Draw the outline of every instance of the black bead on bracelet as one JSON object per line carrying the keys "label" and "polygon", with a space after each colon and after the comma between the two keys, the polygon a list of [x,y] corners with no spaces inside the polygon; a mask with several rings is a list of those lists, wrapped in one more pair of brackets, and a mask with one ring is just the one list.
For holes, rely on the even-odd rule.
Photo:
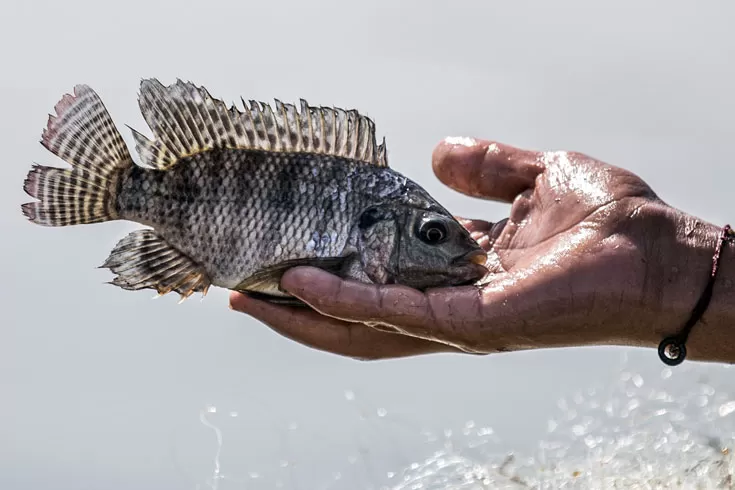
{"label": "black bead on bracelet", "polygon": [[694,325],[699,321],[709,305],[712,296],[715,280],[717,275],[722,247],[724,242],[731,242],[735,239],[735,235],[729,225],[725,225],[721,231],[713,258],[712,268],[707,286],[692,312],[689,319],[679,333],[673,336],[668,337],[661,341],[658,348],[659,357],[666,364],[670,366],[674,366],[682,363],[686,357],[686,342],[690,332]]}

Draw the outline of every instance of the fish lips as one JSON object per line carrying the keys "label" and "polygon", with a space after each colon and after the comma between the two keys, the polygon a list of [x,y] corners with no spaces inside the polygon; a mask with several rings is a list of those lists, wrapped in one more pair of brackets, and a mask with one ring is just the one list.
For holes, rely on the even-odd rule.
{"label": "fish lips", "polygon": [[463,285],[472,284],[481,279],[489,272],[485,265],[487,261],[488,256],[486,252],[482,250],[474,250],[453,260],[453,265],[454,265],[468,271],[469,276],[471,272],[472,277],[462,283]]}

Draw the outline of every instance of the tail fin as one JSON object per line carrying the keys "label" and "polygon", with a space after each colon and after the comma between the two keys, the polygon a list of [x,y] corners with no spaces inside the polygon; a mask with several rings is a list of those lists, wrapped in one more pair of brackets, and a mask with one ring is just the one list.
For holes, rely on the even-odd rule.
{"label": "tail fin", "polygon": [[71,165],[72,169],[63,169],[34,165],[24,183],[24,192],[40,201],[21,205],[23,213],[31,222],[45,226],[62,226],[95,223],[117,219],[115,200],[118,179],[124,170],[134,164],[129,151],[100,98],[91,88],[85,85],[77,85],[73,95],[66,94],[55,106],[56,116],[50,115],[40,142],[44,147]]}

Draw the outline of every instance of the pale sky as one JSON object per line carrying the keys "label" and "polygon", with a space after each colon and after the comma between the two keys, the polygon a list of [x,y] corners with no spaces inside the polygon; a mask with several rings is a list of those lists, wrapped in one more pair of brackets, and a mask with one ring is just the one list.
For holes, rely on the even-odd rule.
{"label": "pale sky", "polygon": [[[639,369],[660,369],[657,352],[612,348],[566,349],[475,358],[449,354],[367,364],[315,351],[280,337],[259,323],[227,309],[227,293],[220,289],[177,306],[173,296],[151,302],[151,291],[132,293],[104,284],[112,276],[98,268],[116,242],[137,225],[119,222],[63,229],[35,227],[21,217],[22,182],[32,163],[61,164],[38,143],[47,115],[62,95],[83,82],[98,91],[128,143],[133,140],[125,125],[147,132],[136,103],[139,79],[152,76],[167,84],[179,77],[206,86],[212,94],[228,101],[247,99],[297,101],[357,108],[375,119],[378,137],[386,136],[390,165],[421,184],[454,213],[495,220],[505,217],[507,207],[473,200],[443,187],[430,171],[431,148],[445,136],[478,136],[529,148],[578,150],[639,173],[665,201],[716,224],[734,222],[732,142],[735,136],[735,4],[724,0],[590,2],[586,0],[536,1],[318,1],[96,2],[89,0],[21,2],[12,0],[0,7],[1,94],[0,137],[4,151],[0,197],[4,282],[0,323],[0,489],[196,489],[212,474],[217,437],[199,421],[199,412],[210,404],[218,408],[212,419],[223,429],[222,471],[233,476],[218,488],[271,488],[279,477],[287,488],[323,488],[338,471],[364,482],[425,456],[414,437],[423,428],[461,427],[468,419],[491,427],[514,448],[533,444],[543,434],[558,397],[600,380],[616,369],[624,352],[634,353]],[[368,451],[371,463],[355,468],[348,455]],[[371,412],[369,422],[360,422],[357,403]],[[279,466],[282,459],[298,469],[290,473]],[[355,402],[345,400],[345,389],[355,392]],[[376,417],[377,407],[387,410],[387,417]]]}

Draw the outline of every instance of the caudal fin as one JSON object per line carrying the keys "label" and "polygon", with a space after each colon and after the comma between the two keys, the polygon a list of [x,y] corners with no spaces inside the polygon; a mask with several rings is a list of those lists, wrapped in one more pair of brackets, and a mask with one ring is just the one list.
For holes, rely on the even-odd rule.
{"label": "caudal fin", "polygon": [[117,181],[122,172],[133,164],[129,151],[100,98],[91,88],[85,85],[79,85],[74,88],[74,95],[65,95],[55,106],[56,115],[50,115],[41,140],[44,147],[71,165],[71,170],[35,165],[28,174],[24,184],[25,193],[40,201],[22,204],[23,214],[31,221],[42,226],[63,226],[95,223],[117,219],[118,215],[115,204]]}

